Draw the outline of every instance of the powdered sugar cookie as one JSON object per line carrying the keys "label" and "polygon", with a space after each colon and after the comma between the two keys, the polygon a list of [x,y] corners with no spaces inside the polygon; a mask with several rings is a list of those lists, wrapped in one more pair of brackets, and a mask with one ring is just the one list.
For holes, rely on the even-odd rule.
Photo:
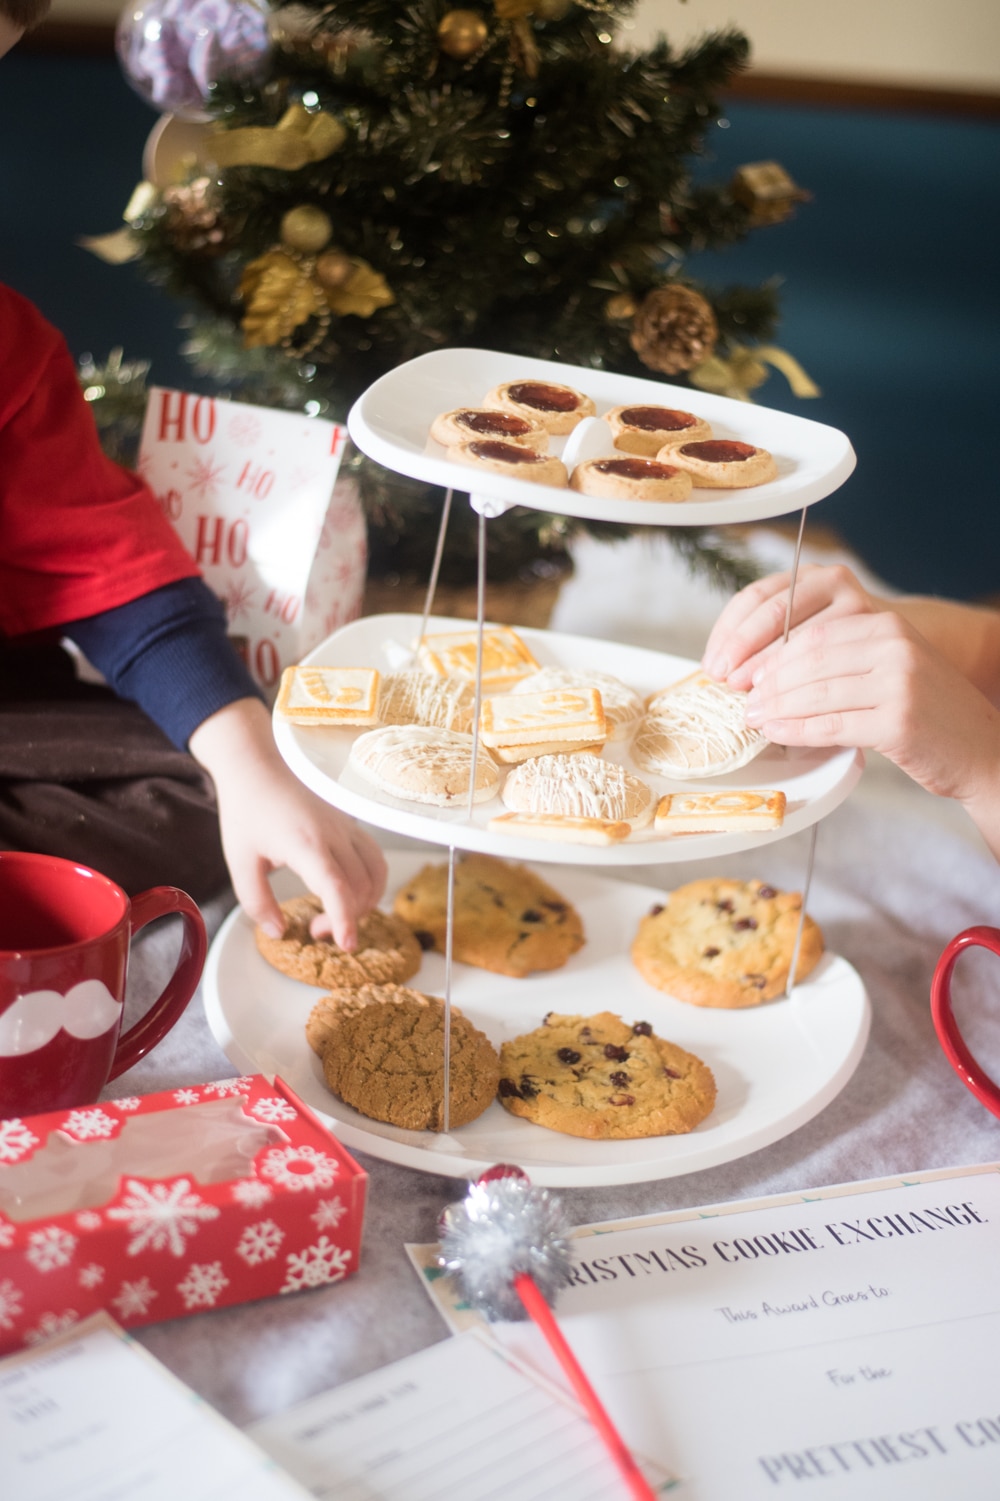
{"label": "powdered sugar cookie", "polygon": [[591,398],[569,386],[547,381],[524,379],[497,385],[485,397],[482,404],[487,408],[495,408],[540,422],[552,435],[569,433],[583,418],[595,415],[596,407]]}
{"label": "powdered sugar cookie", "polygon": [[714,681],[698,671],[650,698],[646,713],[637,730],[632,747],[632,757],[641,770],[679,779],[714,776],[741,768],[759,754],[769,742],[760,731],[746,726],[744,707],[746,696]]}

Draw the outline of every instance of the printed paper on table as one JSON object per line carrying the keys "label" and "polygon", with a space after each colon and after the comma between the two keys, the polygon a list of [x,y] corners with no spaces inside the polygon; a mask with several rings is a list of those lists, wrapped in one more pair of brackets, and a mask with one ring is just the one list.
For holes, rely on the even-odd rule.
{"label": "printed paper on table", "polygon": [[324,637],[360,614],[367,560],[365,523],[354,480],[337,477],[348,436],[345,427],[319,418],[156,387],[150,389],[137,467],[210,585],[226,606],[229,628],[258,684],[273,696],[284,667],[295,664]]}
{"label": "printed paper on table", "polygon": [[[1000,1163],[912,1175],[584,1227],[574,1232],[572,1281],[556,1302],[559,1324],[627,1444],[678,1474],[685,1501],[761,1501],[765,1498],[822,1496],[830,1501],[912,1501],[918,1497],[959,1496],[965,1501],[996,1501],[1000,1481]],[[408,1247],[431,1298],[455,1331],[482,1324],[432,1264],[436,1247]],[[546,1345],[530,1322],[485,1325],[503,1347],[554,1381],[560,1376]]]}

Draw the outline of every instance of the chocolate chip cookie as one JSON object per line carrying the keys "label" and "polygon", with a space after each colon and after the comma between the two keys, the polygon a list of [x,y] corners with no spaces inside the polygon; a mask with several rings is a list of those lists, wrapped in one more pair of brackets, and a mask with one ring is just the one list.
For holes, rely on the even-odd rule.
{"label": "chocolate chip cookie", "polygon": [[[787,986],[802,906],[801,894],[780,891],[761,881],[706,878],[679,887],[641,920],[630,952],[635,966],[650,984],[682,1001],[700,1006],[732,1009],[750,1007],[783,994]],[[823,934],[808,914],[804,920],[795,976],[800,982],[813,970],[824,952]]]}
{"label": "chocolate chip cookie", "polygon": [[630,1025],[609,1011],[589,1016],[549,1014],[540,1028],[501,1045],[499,1101],[511,1113],[557,1132],[599,1141],[688,1133],[711,1113],[717,1093],[712,1072],[700,1059],[656,1035],[647,1021]]}
{"label": "chocolate chip cookie", "polygon": [[284,935],[276,940],[257,928],[255,934],[257,948],[266,961],[286,975],[311,985],[332,987],[391,982],[401,983],[416,974],[422,961],[422,951],[410,928],[396,916],[375,910],[362,917],[358,925],[358,948],[351,953],[341,949],[331,937],[313,938],[310,932],[310,922],[323,908],[318,897],[307,893],[280,903],[285,923]]}
{"label": "chocolate chip cookie", "polygon": [[[453,958],[498,974],[521,978],[534,971],[558,969],[584,944],[584,930],[578,913],[561,894],[525,865],[512,864],[486,854],[470,853],[456,863],[453,906]],[[428,865],[396,893],[393,911],[410,926],[424,948],[446,951],[448,864]]]}
{"label": "chocolate chip cookie", "polygon": [[[367,1117],[409,1130],[443,1130],[443,1074],[444,1004],[438,997],[422,996],[416,999],[405,998],[390,1004],[369,1004],[343,1014],[337,1021],[335,1038],[322,1055],[326,1083],[335,1095]],[[450,1129],[460,1128],[480,1116],[495,1097],[499,1078],[499,1060],[491,1042],[467,1018],[452,1010],[449,1079]]]}

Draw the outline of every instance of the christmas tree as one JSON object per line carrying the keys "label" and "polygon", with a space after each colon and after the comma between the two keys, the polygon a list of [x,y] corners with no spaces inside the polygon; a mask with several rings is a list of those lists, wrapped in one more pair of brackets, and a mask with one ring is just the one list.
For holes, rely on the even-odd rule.
{"label": "christmas tree", "polygon": [[[207,117],[204,143],[179,181],[147,187],[127,212],[133,251],[147,275],[196,308],[186,349],[196,371],[235,397],[344,419],[355,398],[377,377],[414,356],[446,346],[480,347],[743,395],[764,377],[759,345],[773,336],[778,310],[774,287],[704,287],[685,274],[691,252],[725,246],[789,212],[801,194],[774,163],[752,165],[728,184],[702,181],[695,170],[707,130],[720,115],[719,92],[748,59],[747,39],[732,29],[709,35],[678,55],[663,37],[645,51],[619,45],[616,35],[636,0],[488,0],[456,10],[442,0],[307,0],[263,14],[253,0],[215,0],[210,57],[194,21],[206,0],[143,0],[119,24],[119,52],[128,78],[158,108]],[[426,582],[443,495],[354,456],[370,529],[371,571]],[[518,508],[489,524],[489,577],[559,565],[576,530],[602,535],[601,525]],[[471,578],[476,519],[465,505],[453,507],[441,581]],[[692,559],[741,582],[741,565],[711,533],[679,528],[672,536]]]}

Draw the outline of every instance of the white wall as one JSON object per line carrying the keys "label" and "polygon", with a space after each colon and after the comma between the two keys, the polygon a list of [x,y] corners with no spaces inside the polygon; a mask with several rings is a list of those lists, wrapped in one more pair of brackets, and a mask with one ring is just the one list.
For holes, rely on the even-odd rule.
{"label": "white wall", "polygon": [[[622,36],[644,46],[656,32],[663,32],[677,45],[708,31],[733,23],[749,37],[753,47],[753,66],[761,72],[858,82],[908,85],[983,92],[1000,92],[1000,0],[640,0],[629,32]],[[121,8],[121,0],[54,0],[51,17],[60,21],[114,22]]]}

